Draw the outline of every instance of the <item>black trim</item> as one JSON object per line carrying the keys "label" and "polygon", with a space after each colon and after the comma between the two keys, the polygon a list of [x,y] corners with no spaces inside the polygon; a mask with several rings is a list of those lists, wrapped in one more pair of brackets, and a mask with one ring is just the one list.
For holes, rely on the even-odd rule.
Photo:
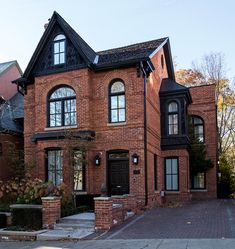
{"label": "black trim", "polygon": [[[181,126],[179,121],[181,120],[180,116],[181,110],[179,101],[176,99],[172,99],[174,100],[170,100],[166,102],[166,106],[167,110],[166,109],[167,114],[166,118],[167,118],[166,122],[167,126],[167,135],[170,136],[176,136],[180,134],[181,134]],[[169,134],[169,116],[171,115],[177,115],[177,133],[175,134]],[[169,109],[169,105],[172,103],[176,103],[177,105],[177,111],[171,111],[170,113]]]}
{"label": "black trim", "polygon": [[[204,127],[203,128],[203,141],[198,141],[201,143],[205,143],[205,130],[204,119],[201,117],[197,115],[190,115],[191,121],[192,122],[193,134],[192,133],[194,141],[195,142],[197,138],[196,136],[195,138],[195,127],[200,126]],[[194,124],[194,118],[197,118],[201,120],[202,122],[202,124]]]}
{"label": "black trim", "polygon": [[[66,137],[66,131],[53,131],[55,132],[51,132],[37,133],[35,134],[31,137],[31,141],[35,143],[38,141],[49,140],[56,140],[65,139]],[[71,135],[76,138],[83,140],[91,141],[92,140],[95,138],[95,131],[85,130],[87,131],[83,131],[73,132]]]}

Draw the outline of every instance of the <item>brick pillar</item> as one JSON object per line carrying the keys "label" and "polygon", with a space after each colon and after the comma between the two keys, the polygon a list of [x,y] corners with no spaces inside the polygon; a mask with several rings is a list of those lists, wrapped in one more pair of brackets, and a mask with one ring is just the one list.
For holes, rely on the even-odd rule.
{"label": "brick pillar", "polygon": [[95,204],[95,229],[98,230],[108,230],[112,227],[113,219],[112,215],[113,201],[110,197],[96,197],[94,198]]}
{"label": "brick pillar", "polygon": [[42,209],[43,227],[46,228],[54,228],[54,226],[61,216],[61,197],[43,197],[41,198],[42,202]]}
{"label": "brick pillar", "polygon": [[127,211],[131,211],[135,213],[138,211],[137,208],[137,201],[135,195],[131,194],[126,194],[128,195],[124,195],[126,199],[126,209]]}

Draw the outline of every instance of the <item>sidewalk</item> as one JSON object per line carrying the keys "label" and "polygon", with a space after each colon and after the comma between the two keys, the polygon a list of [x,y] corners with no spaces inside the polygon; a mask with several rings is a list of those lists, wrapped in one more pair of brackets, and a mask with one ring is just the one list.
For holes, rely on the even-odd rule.
{"label": "sidewalk", "polygon": [[67,249],[235,249],[235,239],[161,239],[155,239],[153,240],[93,240],[73,242],[67,241],[68,242],[62,241],[53,242],[49,241],[23,242],[0,242],[0,248],[3,249],[62,249],[66,248]]}

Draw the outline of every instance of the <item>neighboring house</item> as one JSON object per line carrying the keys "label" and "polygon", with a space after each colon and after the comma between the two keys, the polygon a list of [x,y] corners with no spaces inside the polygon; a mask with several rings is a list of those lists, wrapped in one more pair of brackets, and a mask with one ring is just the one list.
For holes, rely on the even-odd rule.
{"label": "neighboring house", "polygon": [[0,63],[0,94],[1,98],[0,105],[0,180],[6,180],[14,176],[14,170],[11,164],[10,156],[10,151],[14,149],[17,150],[24,150],[23,141],[23,115],[24,117],[23,108],[23,97],[17,90],[17,86],[11,82],[16,77],[21,77],[22,73],[17,61],[12,61],[10,62]]}
{"label": "neighboring house", "polygon": [[[82,39],[58,13],[54,13],[22,77],[14,81],[25,95],[24,143],[26,156],[26,163],[33,164],[36,160],[36,166],[33,170],[34,175],[44,180],[49,180],[57,184],[64,182],[77,194],[100,194],[106,184],[108,195],[134,194],[138,200],[139,205],[158,205],[166,201],[186,201],[192,198],[216,198],[217,143],[216,122],[216,109],[214,93],[215,89],[214,85],[191,88],[187,88],[175,82],[169,39],[165,38],[136,44],[119,48],[96,52]],[[188,115],[193,115],[195,135],[205,143],[209,158],[213,161],[214,167],[205,173],[190,176],[188,126]],[[74,144],[73,159],[68,154],[68,143],[66,135],[68,131],[79,141],[92,140],[94,147],[89,149],[85,154],[87,164],[81,163],[81,153],[78,146]],[[72,159],[73,169],[69,166]]]}

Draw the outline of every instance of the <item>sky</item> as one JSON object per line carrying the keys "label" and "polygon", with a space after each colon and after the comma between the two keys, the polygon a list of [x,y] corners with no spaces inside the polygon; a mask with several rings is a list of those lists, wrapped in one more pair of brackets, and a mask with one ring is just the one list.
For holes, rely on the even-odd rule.
{"label": "sky", "polygon": [[221,52],[224,54],[228,71],[228,77],[235,77],[235,71],[235,0],[6,0],[0,0],[0,62],[17,60],[23,71],[24,71],[44,31],[44,25],[52,15],[54,10],[58,12],[78,33],[95,51],[98,51],[131,44],[166,37],[170,37],[171,50],[173,57],[177,64],[177,69],[190,68],[192,65],[192,61],[198,61],[206,54],[213,52]]}

